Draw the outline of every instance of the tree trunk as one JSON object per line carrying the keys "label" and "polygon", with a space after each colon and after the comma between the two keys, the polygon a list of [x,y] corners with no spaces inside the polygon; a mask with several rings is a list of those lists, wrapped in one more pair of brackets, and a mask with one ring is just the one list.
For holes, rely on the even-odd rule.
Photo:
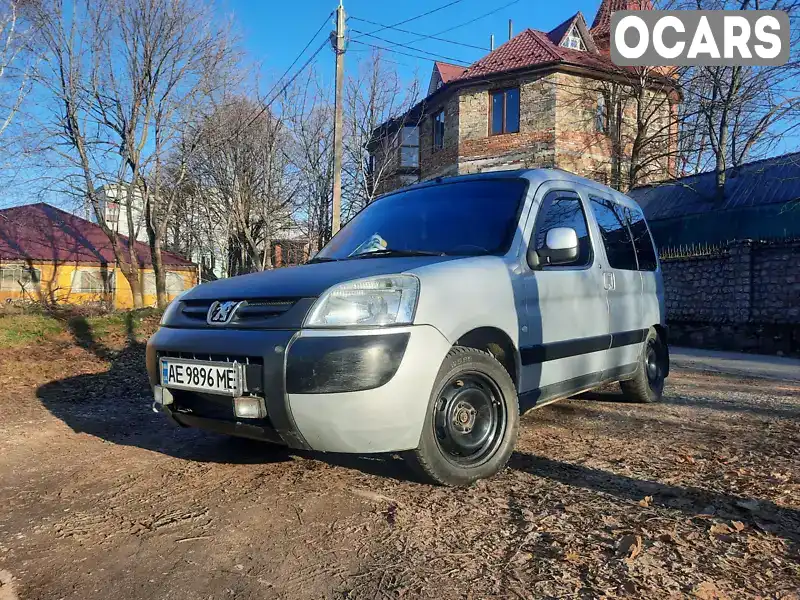
{"label": "tree trunk", "polygon": [[725,192],[726,175],[725,158],[722,153],[718,153],[716,157],[715,173],[716,177],[716,195],[718,200],[720,201],[724,200]]}
{"label": "tree trunk", "polygon": [[716,191],[717,201],[722,202],[725,196],[725,192],[727,156],[727,146],[728,142],[727,127],[720,129],[720,142],[715,157]]}
{"label": "tree trunk", "polygon": [[150,196],[148,193],[145,203],[145,226],[147,231],[155,282],[157,305],[158,309],[166,309],[168,302],[168,298],[166,290],[166,273],[163,267],[162,254],[162,238],[155,222],[154,213],[154,209],[150,200]]}
{"label": "tree trunk", "polygon": [[163,265],[162,252],[161,248],[162,244],[159,236],[156,234],[153,245],[151,243],[151,252],[156,285],[157,304],[158,308],[162,309],[166,308],[169,301],[166,289],[166,271]]}
{"label": "tree trunk", "polygon": [[143,307],[142,288],[139,276],[139,271],[137,265],[134,263],[133,265],[129,264],[120,263],[119,267],[129,284],[133,300],[134,308],[139,309]]}

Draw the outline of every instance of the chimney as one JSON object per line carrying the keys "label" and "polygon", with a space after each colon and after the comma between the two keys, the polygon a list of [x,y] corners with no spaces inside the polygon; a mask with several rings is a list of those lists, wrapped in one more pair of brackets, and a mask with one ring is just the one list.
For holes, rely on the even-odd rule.
{"label": "chimney", "polygon": [[513,20],[509,19],[508,26],[508,38],[510,41],[513,37]]}
{"label": "chimney", "polygon": [[495,47],[495,38],[494,34],[491,34],[490,37],[490,51],[494,51]]}

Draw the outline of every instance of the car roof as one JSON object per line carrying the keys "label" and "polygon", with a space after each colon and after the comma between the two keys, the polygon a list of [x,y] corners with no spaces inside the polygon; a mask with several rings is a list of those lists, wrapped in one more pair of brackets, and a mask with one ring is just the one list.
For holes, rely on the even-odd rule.
{"label": "car roof", "polygon": [[390,192],[385,196],[389,196],[405,191],[464,181],[492,179],[512,179],[516,178],[528,180],[537,187],[542,183],[552,181],[563,181],[569,184],[593,188],[599,192],[612,196],[617,201],[630,207],[639,207],[636,202],[612,188],[562,169],[554,168],[540,168],[533,169],[500,170],[470,174],[440,177],[428,180]]}

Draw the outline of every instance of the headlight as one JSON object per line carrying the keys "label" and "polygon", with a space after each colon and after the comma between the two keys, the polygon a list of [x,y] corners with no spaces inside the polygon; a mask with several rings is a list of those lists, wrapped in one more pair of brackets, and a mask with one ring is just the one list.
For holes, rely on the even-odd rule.
{"label": "headlight", "polygon": [[163,326],[167,324],[176,314],[179,306],[179,302],[182,297],[186,292],[184,291],[173,299],[168,305],[164,312],[160,321],[160,325]]}
{"label": "headlight", "polygon": [[392,275],[375,277],[347,282],[335,286],[326,291],[315,303],[304,324],[305,327],[377,326],[411,324],[413,320],[419,293],[419,279],[410,275]]}

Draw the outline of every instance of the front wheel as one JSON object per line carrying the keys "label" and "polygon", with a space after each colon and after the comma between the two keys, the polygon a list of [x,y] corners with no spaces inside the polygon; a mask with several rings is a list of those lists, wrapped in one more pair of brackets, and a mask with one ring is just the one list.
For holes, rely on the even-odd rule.
{"label": "front wheel", "polygon": [[662,397],[665,380],[668,370],[668,354],[667,349],[655,329],[651,328],[645,340],[637,369],[633,379],[619,382],[624,397],[630,401],[640,403],[651,403],[659,401]]}
{"label": "front wheel", "polygon": [[517,436],[519,423],[519,412],[516,388],[505,368],[490,354],[473,348],[454,347],[447,355],[439,371],[432,393],[419,447],[406,455],[406,460],[430,481],[441,485],[466,486],[479,479],[490,477],[498,472],[505,466],[513,451]]}

